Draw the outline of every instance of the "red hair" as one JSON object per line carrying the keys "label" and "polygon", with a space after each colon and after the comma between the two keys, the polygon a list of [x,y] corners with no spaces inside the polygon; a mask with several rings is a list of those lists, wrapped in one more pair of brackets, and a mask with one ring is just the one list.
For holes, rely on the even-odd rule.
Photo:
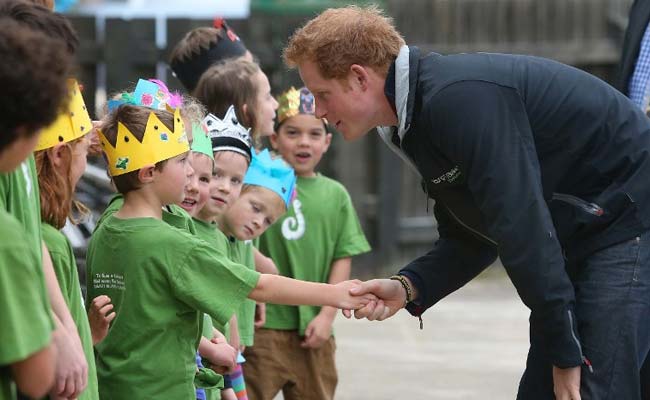
{"label": "red hair", "polygon": [[82,137],[71,142],[63,144],[66,154],[63,160],[64,164],[62,168],[55,166],[50,152],[52,148],[39,151],[35,153],[35,158],[40,190],[41,216],[41,220],[46,223],[51,225],[57,229],[61,229],[69,218],[74,224],[78,223],[80,219],[89,214],[88,208],[80,202],[74,199],[74,188],[70,179],[72,159],[72,149],[74,145],[84,138]]}

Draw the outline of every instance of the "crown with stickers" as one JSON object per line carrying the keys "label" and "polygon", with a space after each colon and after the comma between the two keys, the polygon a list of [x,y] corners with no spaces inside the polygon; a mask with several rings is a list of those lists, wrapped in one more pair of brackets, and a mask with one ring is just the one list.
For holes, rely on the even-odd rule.
{"label": "crown with stickers", "polygon": [[287,209],[289,208],[291,202],[295,196],[296,175],[293,169],[285,161],[280,158],[273,158],[267,148],[257,154],[253,153],[253,158],[243,181],[244,184],[253,185],[263,187],[273,191],[281,197]]}
{"label": "crown with stickers", "polygon": [[246,128],[240,124],[237,118],[234,107],[230,106],[222,120],[210,113],[204,118],[203,123],[206,128],[212,143],[212,149],[214,152],[225,151],[233,151],[244,155],[250,161],[252,157],[250,129]]}
{"label": "crown with stickers", "polygon": [[92,123],[87,110],[77,81],[73,79],[69,79],[67,83],[69,99],[67,104],[54,122],[42,131],[35,149],[37,151],[48,149],[60,143],[66,143],[77,139],[89,133],[93,128]]}
{"label": "crown with stickers", "polygon": [[174,122],[173,129],[169,130],[160,120],[154,112],[150,112],[142,140],[138,140],[125,125],[119,122],[116,143],[115,147],[110,143],[101,131],[99,131],[100,142],[103,150],[106,155],[111,176],[117,176],[140,169],[145,166],[169,159],[185,152],[189,151],[189,145],[179,109],[175,109],[174,114]]}

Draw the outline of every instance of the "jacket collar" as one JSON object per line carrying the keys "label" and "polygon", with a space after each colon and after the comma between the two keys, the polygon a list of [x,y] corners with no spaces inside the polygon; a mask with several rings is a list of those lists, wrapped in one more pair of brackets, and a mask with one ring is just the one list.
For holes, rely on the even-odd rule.
{"label": "jacket collar", "polygon": [[398,56],[391,66],[386,79],[384,92],[386,96],[392,103],[395,107],[397,113],[398,125],[395,127],[386,126],[377,128],[379,134],[383,141],[404,160],[410,165],[415,168],[412,162],[401,149],[394,144],[391,140],[393,129],[397,129],[397,133],[401,142],[409,129],[412,119],[417,82],[418,78],[419,58],[419,49],[415,47],[411,47],[404,45],[400,50]]}

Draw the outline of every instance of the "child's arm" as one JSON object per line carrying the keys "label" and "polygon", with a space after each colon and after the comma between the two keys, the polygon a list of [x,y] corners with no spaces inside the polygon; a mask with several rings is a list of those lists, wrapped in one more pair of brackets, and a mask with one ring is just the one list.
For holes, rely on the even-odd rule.
{"label": "child's arm", "polygon": [[51,342],[48,346],[40,350],[23,360],[11,364],[11,371],[15,382],[20,392],[30,398],[43,398],[50,390],[54,382],[54,371],[56,355]]}
{"label": "child's arm", "polygon": [[43,267],[47,290],[53,313],[52,317],[56,325],[56,331],[53,342],[57,352],[55,374],[56,381],[51,394],[72,398],[76,398],[86,387],[88,367],[75,323],[71,316],[61,292],[47,246],[42,241]]}
{"label": "child's arm", "polygon": [[277,275],[279,272],[275,264],[271,258],[267,257],[260,252],[257,248],[253,247],[254,260],[256,269],[259,273],[273,274]]}
{"label": "child's arm", "polygon": [[371,293],[363,296],[351,296],[348,291],[362,282],[357,280],[341,282],[335,285],[297,280],[277,275],[261,274],[258,283],[248,296],[251,299],[262,302],[268,302],[277,304],[298,305],[330,306],[342,309],[357,309],[364,306],[376,298]]}
{"label": "child's arm", "polygon": [[[305,338],[301,345],[304,348],[319,348],[330,338],[332,330],[332,325],[337,313],[337,309],[333,307],[323,306],[318,314],[308,325],[305,331]],[[333,261],[330,270],[328,282],[333,285],[350,279],[351,265],[351,258],[347,257]]]}
{"label": "child's arm", "polygon": [[230,345],[237,349],[238,351],[240,348],[240,337],[238,327],[238,323],[236,313],[235,315],[234,313],[229,322],[230,336]]}

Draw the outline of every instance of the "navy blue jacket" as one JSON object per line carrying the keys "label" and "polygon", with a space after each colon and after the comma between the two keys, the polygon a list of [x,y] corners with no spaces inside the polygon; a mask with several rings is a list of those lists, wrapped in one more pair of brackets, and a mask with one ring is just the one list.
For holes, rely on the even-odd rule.
{"label": "navy blue jacket", "polygon": [[417,315],[476,276],[495,260],[498,255],[524,303],[531,309],[531,329],[541,332],[550,362],[559,367],[578,366],[583,360],[574,314],[575,296],[571,278],[580,268],[581,262],[592,252],[637,236],[650,227],[650,121],[623,95],[601,80],[580,70],[552,61],[535,57],[497,54],[420,55],[417,48],[404,48],[390,70],[386,84],[386,95],[396,106],[400,128],[380,131],[386,142],[420,173],[426,193],[434,200],[440,238],[431,251],[407,265],[401,272],[413,280],[420,293],[418,304],[409,304],[408,310]]}

